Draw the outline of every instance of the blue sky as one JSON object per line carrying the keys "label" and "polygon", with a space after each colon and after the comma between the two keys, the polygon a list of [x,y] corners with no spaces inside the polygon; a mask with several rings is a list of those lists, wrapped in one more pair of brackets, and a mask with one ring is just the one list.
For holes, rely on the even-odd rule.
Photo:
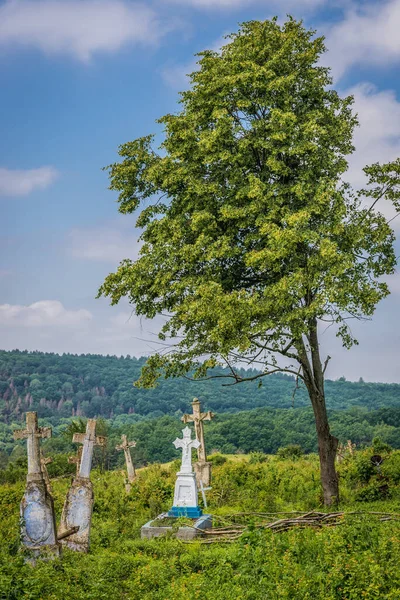
{"label": "blue sky", "polygon": [[[361,167],[372,162],[392,160],[400,155],[400,0],[361,1],[307,0],[159,0],[143,3],[125,0],[0,0],[0,347],[63,352],[144,355],[156,347],[152,341],[158,325],[137,319],[125,303],[111,308],[106,300],[95,300],[97,289],[107,274],[115,269],[120,259],[137,255],[137,233],[133,216],[118,215],[115,194],[107,189],[107,175],[100,168],[114,161],[119,144],[148,133],[162,134],[154,121],[163,114],[177,110],[178,91],[187,85],[185,74],[195,67],[194,53],[206,48],[218,49],[225,34],[236,30],[240,21],[292,14],[325,35],[328,51],[323,62],[332,67],[336,88],[342,93],[354,93],[360,125],[355,137],[356,153],[351,159],[347,178],[357,187],[363,183]],[[398,351],[400,343],[398,308],[400,296],[400,276],[390,277],[392,295],[380,304],[372,321],[360,324],[355,328],[360,344],[349,352],[341,348],[331,329],[322,334],[322,348],[332,356],[327,377],[400,382]]]}

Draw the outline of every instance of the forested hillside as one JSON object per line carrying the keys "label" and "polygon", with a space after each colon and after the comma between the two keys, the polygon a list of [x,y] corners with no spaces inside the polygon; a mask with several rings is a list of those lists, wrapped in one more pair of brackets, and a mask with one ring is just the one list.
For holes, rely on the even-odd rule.
{"label": "forested hillside", "polygon": [[[309,401],[304,389],[298,389],[293,400],[294,377],[282,374],[277,374],[264,379],[261,388],[256,381],[225,387],[221,384],[230,380],[191,381],[187,379],[171,379],[162,381],[156,389],[136,389],[132,384],[139,376],[140,370],[146,359],[142,358],[93,355],[79,355],[18,351],[0,351],[0,420],[6,424],[20,419],[26,410],[37,411],[39,417],[57,419],[77,416],[114,418],[119,415],[133,414],[154,418],[164,415],[179,415],[189,409],[191,399],[196,395],[202,400],[204,408],[211,409],[218,413],[235,412],[261,407],[282,408],[308,406]],[[340,410],[356,406],[362,406],[371,409],[400,406],[400,384],[349,382],[342,378],[336,381],[326,381],[328,408]]]}

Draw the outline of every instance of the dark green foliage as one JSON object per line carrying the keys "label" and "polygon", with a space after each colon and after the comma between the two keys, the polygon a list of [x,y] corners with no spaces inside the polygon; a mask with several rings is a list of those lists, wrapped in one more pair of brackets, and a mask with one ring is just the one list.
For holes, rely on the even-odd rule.
{"label": "dark green foliage", "polygon": [[277,456],[280,458],[288,458],[293,459],[300,458],[304,453],[304,452],[300,445],[296,444],[291,444],[287,446],[279,448],[277,452]]}
{"label": "dark green foliage", "polygon": [[[223,387],[219,380],[193,382],[183,379],[161,381],[157,389],[139,390],[131,385],[139,376],[146,359],[139,358],[93,355],[59,355],[47,353],[19,351],[8,352],[0,350],[0,420],[6,423],[22,420],[25,410],[37,410],[39,417],[44,418],[54,425],[66,418],[99,417],[111,418],[120,425],[137,423],[144,418],[154,418],[165,414],[180,415],[190,410],[190,403],[194,396],[199,397],[205,409],[211,409],[217,413],[242,411],[258,407],[291,408],[295,382],[292,376],[281,374],[268,377],[260,389],[254,381],[242,386]],[[392,427],[400,427],[400,410],[392,411],[389,407],[400,407],[400,384],[349,382],[342,377],[339,381],[326,381],[327,406],[333,409],[346,409],[352,406],[363,406],[370,409],[383,408],[372,417],[365,417],[372,426],[378,425],[381,421]],[[295,407],[308,406],[309,401],[305,390],[301,388],[296,392]],[[39,381],[40,394],[31,393],[31,381]],[[0,422],[0,440],[8,429]],[[243,376],[257,373],[255,369],[243,371]]]}
{"label": "dark green foliage", "polygon": [[252,464],[256,464],[263,463],[268,461],[268,456],[265,454],[261,452],[254,452],[250,454],[249,459],[249,463]]}
{"label": "dark green foliage", "polygon": [[227,462],[227,458],[221,454],[220,454],[216,453],[218,454],[213,454],[208,457],[209,462],[213,463],[212,464],[212,465],[219,466]]}

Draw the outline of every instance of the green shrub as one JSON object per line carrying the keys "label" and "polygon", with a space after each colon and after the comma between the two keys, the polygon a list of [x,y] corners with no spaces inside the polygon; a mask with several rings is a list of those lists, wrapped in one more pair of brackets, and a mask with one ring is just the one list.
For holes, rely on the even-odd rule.
{"label": "green shrub", "polygon": [[282,459],[296,459],[301,457],[304,453],[304,452],[300,445],[296,444],[290,444],[290,445],[278,449],[277,454],[278,457]]}
{"label": "green shrub", "polygon": [[249,460],[249,464],[255,464],[264,463],[268,461],[268,456],[265,454],[261,452],[254,452],[250,454]]}
{"label": "green shrub", "polygon": [[214,466],[218,466],[222,465],[226,463],[228,459],[224,456],[221,454],[213,454],[208,457],[208,461],[212,463]]}

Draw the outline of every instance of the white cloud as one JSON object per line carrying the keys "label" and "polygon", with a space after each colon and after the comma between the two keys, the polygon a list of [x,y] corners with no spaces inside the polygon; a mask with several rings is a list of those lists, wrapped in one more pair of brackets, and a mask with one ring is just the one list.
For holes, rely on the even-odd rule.
{"label": "white cloud", "polygon": [[66,326],[68,327],[80,325],[89,321],[92,319],[92,314],[86,309],[70,310],[66,309],[61,302],[54,300],[39,301],[27,306],[6,304],[0,305],[0,325],[10,326],[31,327],[58,326]]}
{"label": "white cloud", "polygon": [[58,175],[57,170],[53,167],[49,166],[46,166],[35,169],[25,170],[13,170],[0,167],[0,196],[21,196],[26,195],[37,189],[44,189],[54,182]]}
{"label": "white cloud", "polygon": [[189,63],[182,65],[167,66],[162,69],[161,74],[164,81],[168,86],[174,89],[183,90],[187,89],[189,86],[189,80],[188,75],[198,69],[195,59]]}
{"label": "white cloud", "polygon": [[328,65],[332,67],[334,77],[339,78],[351,67],[357,65],[386,65],[399,61],[400,57],[400,0],[383,1],[361,5],[353,5],[342,20],[328,30],[326,44],[329,51],[325,60]]}
{"label": "white cloud", "polygon": [[153,10],[144,4],[139,4],[122,0],[7,0],[0,8],[0,44],[11,47],[24,46],[37,48],[48,54],[67,54],[87,63],[96,52],[115,52],[127,43],[155,44],[171,25],[162,24]]}
{"label": "white cloud", "polygon": [[359,187],[365,184],[365,177],[362,171],[363,166],[377,162],[384,163],[395,159],[400,156],[400,104],[394,92],[390,90],[379,91],[376,87],[368,83],[361,83],[345,91],[342,95],[353,94],[355,99],[354,109],[358,114],[360,126],[355,130],[354,141],[356,152],[349,159],[350,168],[346,177],[354,186]]}
{"label": "white cloud", "polygon": [[[184,64],[178,64],[171,66],[165,66],[161,72],[163,78],[166,84],[170,87],[181,91],[188,88],[190,83],[188,75],[199,69],[199,65],[197,63],[201,57],[197,56],[193,56],[192,60]],[[226,34],[222,34],[208,49],[216,52],[220,52],[222,47],[230,41],[225,39]],[[204,51],[204,48],[199,49]]]}
{"label": "white cloud", "polygon": [[[179,4],[183,4],[186,6],[191,6],[198,9],[243,9],[253,5],[258,4],[266,8],[282,8],[281,0],[164,0],[164,2]],[[324,3],[326,0],[286,0],[284,7],[286,11],[293,8],[313,8]]]}
{"label": "white cloud", "polygon": [[71,255],[77,258],[113,263],[114,265],[125,258],[136,258],[140,245],[138,241],[138,232],[127,231],[116,227],[100,227],[89,229],[75,229],[70,232],[68,238],[68,249]]}

